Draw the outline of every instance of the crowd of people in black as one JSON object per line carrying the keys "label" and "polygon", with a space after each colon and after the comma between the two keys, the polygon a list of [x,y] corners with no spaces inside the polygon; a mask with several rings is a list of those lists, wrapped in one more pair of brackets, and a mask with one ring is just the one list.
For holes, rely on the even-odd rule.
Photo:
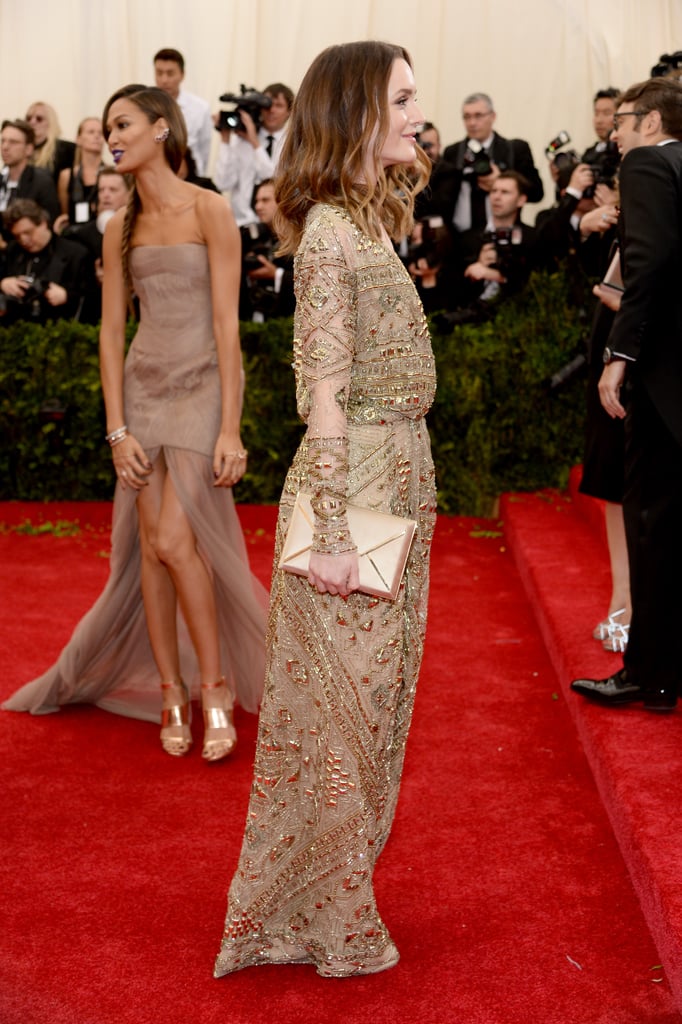
{"label": "crowd of people in black", "polygon": [[[102,243],[104,228],[114,212],[128,201],[131,182],[106,161],[101,118],[88,116],[79,124],[74,142],[62,139],[57,112],[43,101],[32,103],[24,117],[3,120],[0,134],[0,326],[22,320],[40,323],[65,317],[96,325],[101,317]],[[275,205],[272,185],[294,95],[288,87],[279,82],[235,98],[232,108],[212,115],[207,102],[182,88],[185,66],[181,52],[165,47],[154,56],[154,83],[178,104],[187,129],[188,147],[177,176],[202,187],[227,194],[243,237],[243,284],[240,301],[240,318],[260,320],[293,313],[293,263],[275,257],[276,239],[271,229]],[[207,174],[213,137],[219,132],[214,182]]]}
{"label": "crowd of people in black", "polygon": [[[618,149],[610,139],[619,91],[611,86],[598,91],[592,104],[595,141],[582,155],[569,147],[570,137],[563,131],[545,147],[556,195],[552,206],[539,212],[533,226],[524,220],[529,205],[542,201],[545,191],[528,142],[499,135],[492,98],[483,92],[472,93],[461,103],[465,138],[443,148],[437,126],[426,121],[418,139],[433,164],[430,185],[419,197],[415,230],[400,246],[403,260],[416,284],[427,313],[441,312],[449,323],[483,319],[506,297],[522,290],[534,269],[567,267],[574,304],[586,311],[591,304],[591,288],[604,263],[604,242],[615,220]],[[48,103],[35,102],[24,117],[1,122],[0,214],[4,214],[0,244],[0,323],[68,317],[95,324],[101,316],[101,251],[103,231],[110,214],[127,201],[130,184],[105,162],[101,120],[90,116],[80,123],[74,143],[62,139],[56,113]],[[209,103],[183,89],[184,59],[176,49],[161,49],[154,57],[155,84],[179,103],[188,131],[188,150],[179,176],[228,196],[242,237],[243,263],[239,318],[260,320],[291,314],[294,307],[292,261],[275,258],[277,241],[271,229],[275,203],[273,182],[295,94],[282,82],[220,98],[232,101],[232,108],[211,115]],[[213,180],[206,176],[215,132],[218,138]]]}

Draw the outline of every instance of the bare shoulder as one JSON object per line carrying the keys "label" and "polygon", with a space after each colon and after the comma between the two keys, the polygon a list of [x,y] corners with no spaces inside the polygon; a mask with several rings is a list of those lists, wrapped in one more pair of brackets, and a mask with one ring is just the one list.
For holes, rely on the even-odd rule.
{"label": "bare shoulder", "polygon": [[198,219],[204,233],[208,234],[218,226],[222,229],[236,227],[233,214],[225,197],[221,194],[208,189],[198,188],[198,194],[196,200],[196,210]]}
{"label": "bare shoulder", "polygon": [[123,226],[126,212],[125,207],[116,211],[106,224],[103,237],[103,249],[109,252],[116,250],[120,251],[123,234]]}

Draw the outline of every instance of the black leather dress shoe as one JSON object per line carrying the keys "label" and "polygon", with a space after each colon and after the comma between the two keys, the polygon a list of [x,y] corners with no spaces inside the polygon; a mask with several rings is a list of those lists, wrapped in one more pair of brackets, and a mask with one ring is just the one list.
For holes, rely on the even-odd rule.
{"label": "black leather dress shoe", "polygon": [[627,680],[626,670],[622,669],[610,677],[601,680],[589,679],[578,679],[571,682],[571,687],[574,691],[595,702],[608,706],[615,706],[644,700],[644,695],[641,687]]}
{"label": "black leather dress shoe", "polygon": [[587,679],[579,679],[572,682],[571,687],[574,691],[591,700],[604,706],[619,706],[635,702],[642,701],[646,710],[661,712],[666,712],[674,710],[677,698],[664,691],[648,690],[628,680],[625,668],[611,676],[601,680]]}

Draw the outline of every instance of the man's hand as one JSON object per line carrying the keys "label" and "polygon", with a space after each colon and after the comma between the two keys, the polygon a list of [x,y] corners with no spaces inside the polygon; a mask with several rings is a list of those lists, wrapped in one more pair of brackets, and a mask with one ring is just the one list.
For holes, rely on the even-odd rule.
{"label": "man's hand", "polygon": [[275,264],[270,261],[264,256],[259,254],[257,258],[261,266],[256,269],[249,270],[247,274],[250,279],[261,280],[275,280],[277,268]]}
{"label": "man's hand", "polygon": [[613,418],[625,418],[626,412],[619,399],[620,392],[626,369],[626,360],[617,360],[605,366],[598,386],[601,403],[606,412]]}
{"label": "man's hand", "polygon": [[68,299],[68,294],[65,288],[51,281],[44,292],[45,298],[51,306],[57,306],[64,305]]}
{"label": "man's hand", "polygon": [[27,282],[21,277],[13,276],[4,278],[0,282],[0,290],[4,294],[10,297],[21,300],[23,298],[28,286]]}
{"label": "man's hand", "polygon": [[477,179],[477,184],[483,191],[490,192],[494,184],[500,173],[500,167],[491,161],[491,171],[488,175],[478,176]]}
{"label": "man's hand", "polygon": [[568,187],[582,193],[587,188],[593,184],[594,178],[593,172],[590,166],[584,163],[580,163],[574,168],[569,181]]}
{"label": "man's hand", "polygon": [[260,147],[260,142],[255,124],[252,118],[247,111],[241,109],[239,114],[244,125],[244,131],[238,131],[237,134],[242,138],[246,139],[252,146],[255,149]]}

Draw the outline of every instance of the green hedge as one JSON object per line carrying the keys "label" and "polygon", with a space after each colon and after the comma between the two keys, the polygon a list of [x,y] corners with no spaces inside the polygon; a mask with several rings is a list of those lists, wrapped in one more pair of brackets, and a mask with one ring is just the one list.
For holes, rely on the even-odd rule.
{"label": "green hedge", "polygon": [[[583,331],[577,311],[568,305],[563,275],[534,275],[522,295],[499,306],[492,320],[445,330],[433,325],[433,343],[438,370],[438,393],[429,420],[438,479],[440,510],[452,514],[486,515],[492,511],[496,497],[503,491],[565,485],[569,469],[581,458],[585,384],[579,377],[551,395],[545,382],[579,350]],[[111,498],[114,483],[109,449],[103,440],[104,416],[99,383],[96,328],[64,321],[46,327],[18,324],[0,331],[0,499],[79,500]],[[249,472],[238,487],[237,500],[258,503],[276,503],[288,464],[304,429],[296,415],[291,360],[292,321],[284,320],[241,325],[247,383],[242,435],[250,452]]]}

